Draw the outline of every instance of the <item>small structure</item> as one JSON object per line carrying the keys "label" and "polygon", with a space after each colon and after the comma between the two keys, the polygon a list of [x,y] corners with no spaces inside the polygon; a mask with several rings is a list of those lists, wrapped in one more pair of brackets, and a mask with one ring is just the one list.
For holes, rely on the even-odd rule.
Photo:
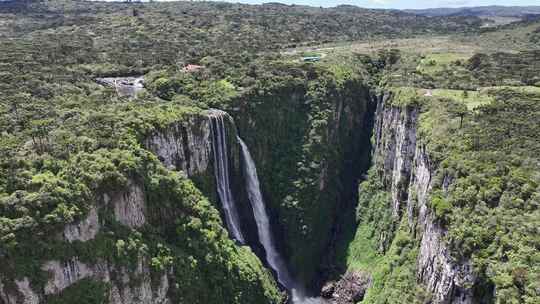
{"label": "small structure", "polygon": [[184,72],[189,73],[198,71],[204,68],[204,66],[197,65],[193,64],[189,64],[184,67],[183,67],[181,71]]}
{"label": "small structure", "polygon": [[320,61],[321,57],[319,56],[307,56],[302,58],[302,61],[307,62],[315,62]]}

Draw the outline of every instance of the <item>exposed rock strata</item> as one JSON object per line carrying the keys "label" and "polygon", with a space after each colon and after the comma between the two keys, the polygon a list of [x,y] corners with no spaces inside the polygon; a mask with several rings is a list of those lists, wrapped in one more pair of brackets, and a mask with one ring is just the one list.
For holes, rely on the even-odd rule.
{"label": "exposed rock strata", "polygon": [[[44,303],[46,297],[59,294],[67,288],[87,278],[110,284],[109,297],[109,304],[147,304],[156,303],[165,304],[170,303],[167,293],[169,288],[169,279],[167,273],[163,273],[158,282],[152,282],[150,271],[150,263],[146,258],[140,257],[134,270],[121,267],[99,260],[93,264],[83,262],[77,257],[73,257],[65,261],[51,260],[42,264],[41,270],[48,274],[48,279],[41,291],[30,285],[28,278],[14,280],[12,288],[7,288],[5,282],[0,282],[0,303],[13,304],[33,304]],[[77,241],[86,242],[94,239],[101,229],[98,206],[105,208],[114,214],[116,220],[126,226],[134,229],[140,227],[146,223],[146,204],[142,187],[136,181],[129,181],[125,190],[103,195],[103,205],[97,204],[91,206],[85,218],[79,221],[65,226],[62,235],[64,240],[69,243]]]}
{"label": "exposed rock strata", "polygon": [[64,229],[63,235],[66,241],[70,242],[79,241],[84,242],[95,238],[100,229],[100,225],[96,206],[91,206],[89,210],[86,218],[76,223],[66,225]]}
{"label": "exposed rock strata", "polygon": [[210,120],[205,116],[194,115],[181,122],[173,124],[163,129],[156,131],[145,139],[145,146],[150,150],[156,154],[161,161],[167,168],[185,172],[189,177],[198,174],[205,173],[209,166],[211,158],[211,147]]}
{"label": "exposed rock strata", "polygon": [[366,273],[350,271],[343,275],[339,281],[327,283],[323,288],[321,294],[324,298],[328,299],[331,304],[353,304],[357,303],[363,299],[367,289],[371,283],[371,278]]}
{"label": "exposed rock strata", "polygon": [[114,210],[115,218],[121,223],[131,228],[135,228],[143,226],[146,222],[146,205],[143,191],[140,185],[134,182],[129,183],[127,190],[118,192],[113,195],[110,202]]}
{"label": "exposed rock strata", "polygon": [[379,103],[376,113],[375,136],[375,144],[374,165],[380,172],[384,179],[385,183],[390,189],[392,201],[392,213],[397,218],[401,213],[402,204],[407,200],[409,180],[411,178],[413,158],[415,154],[416,138],[416,130],[418,115],[418,109],[412,107],[402,108],[387,106],[384,105],[391,99],[391,95],[383,95]]}
{"label": "exposed rock strata", "polygon": [[398,217],[402,214],[400,210],[405,206],[409,224],[412,231],[417,231],[417,236],[420,241],[420,247],[417,263],[417,278],[433,296],[434,303],[457,303],[464,304],[473,302],[472,287],[476,279],[470,261],[455,261],[443,239],[447,232],[437,221],[428,204],[428,197],[432,184],[432,177],[436,170],[430,162],[429,156],[421,142],[417,141],[417,131],[418,109],[411,107],[402,108],[389,104],[390,96],[385,94],[380,100],[376,114],[376,121],[374,157],[374,164],[378,169],[392,198],[392,212],[394,216]]}
{"label": "exposed rock strata", "polygon": [[162,304],[171,303],[167,296],[167,292],[169,288],[169,282],[166,272],[160,278],[159,284],[152,284],[148,260],[140,258],[135,269],[127,269],[123,267],[119,268],[102,261],[92,265],[88,265],[75,258],[65,262],[55,261],[48,261],[41,268],[49,273],[50,278],[45,286],[44,291],[45,295],[52,295],[60,293],[66,288],[86,278],[102,281],[110,284],[109,303],[114,304],[147,304],[158,303]]}

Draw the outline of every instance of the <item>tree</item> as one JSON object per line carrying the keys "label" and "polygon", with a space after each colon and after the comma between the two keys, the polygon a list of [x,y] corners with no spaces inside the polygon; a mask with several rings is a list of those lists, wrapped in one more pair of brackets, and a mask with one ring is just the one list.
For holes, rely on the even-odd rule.
{"label": "tree", "polygon": [[468,112],[468,108],[464,102],[459,102],[452,101],[448,103],[450,104],[449,105],[448,112],[460,118],[460,124],[459,128],[461,129],[463,125],[463,120],[465,116],[466,116]]}

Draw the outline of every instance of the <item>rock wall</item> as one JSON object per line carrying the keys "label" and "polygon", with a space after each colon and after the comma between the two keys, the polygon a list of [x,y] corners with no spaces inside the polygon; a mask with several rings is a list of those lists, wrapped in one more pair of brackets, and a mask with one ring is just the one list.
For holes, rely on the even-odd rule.
{"label": "rock wall", "polygon": [[[286,258],[290,268],[300,281],[317,288],[331,271],[335,244],[342,235],[343,223],[354,220],[353,212],[355,204],[357,180],[368,165],[370,146],[372,107],[372,93],[360,79],[350,79],[339,86],[325,81],[309,83],[290,83],[261,95],[257,92],[240,98],[231,112],[236,119],[239,132],[251,151],[259,174],[263,194],[279,244],[280,250]],[[321,90],[314,94],[314,87]]]}
{"label": "rock wall", "polygon": [[91,206],[87,217],[79,222],[66,225],[64,229],[63,236],[66,241],[72,243],[70,242],[79,241],[84,242],[95,238],[100,229],[100,225],[96,206]]}
{"label": "rock wall", "polygon": [[[74,180],[81,182],[75,190],[83,193],[70,200],[63,198],[51,201],[58,203],[58,216],[43,219],[36,215],[39,222],[51,222],[36,228],[27,228],[34,236],[21,236],[21,241],[8,254],[0,247],[0,304],[39,303],[71,303],[80,297],[89,297],[101,303],[123,304],[172,303],[255,303],[276,304],[282,302],[283,296],[271,274],[248,247],[240,246],[231,240],[220,217],[221,204],[217,200],[212,143],[215,139],[210,128],[210,118],[219,115],[223,120],[229,166],[230,187],[236,202],[245,208],[243,214],[253,216],[244,188],[236,128],[232,117],[222,110],[185,113],[167,125],[155,124],[152,132],[136,139],[140,142],[129,149],[122,150],[122,157],[132,157],[124,167],[115,160],[107,159],[103,162],[110,166],[89,178],[81,172],[74,172]],[[256,238],[256,230],[249,218],[241,221],[244,231],[249,232]],[[99,156],[116,157],[114,153],[104,153]],[[248,241],[253,243],[253,237],[248,234]],[[66,202],[68,209],[57,201]]]}
{"label": "rock wall", "polygon": [[[31,286],[28,278],[17,279],[10,283],[0,280],[0,303],[11,304],[32,304],[45,303],[48,296],[57,295],[61,293],[67,288],[87,278],[110,284],[108,303],[113,304],[135,304],[170,303],[167,293],[169,286],[168,271],[163,272],[157,283],[152,281],[150,270],[150,261],[145,258],[139,258],[135,269],[128,268],[114,264],[109,261],[101,260],[91,264],[83,262],[76,255],[66,260],[51,260],[44,262],[40,269],[48,275],[43,287]],[[65,226],[60,238],[68,243],[79,242],[86,242],[94,240],[101,228],[103,220],[99,215],[105,213],[113,214],[115,220],[129,228],[137,228],[145,224],[145,213],[146,205],[142,188],[139,182],[130,180],[127,187],[123,190],[103,195],[102,199],[96,204],[91,206],[85,218]]]}
{"label": "rock wall", "polygon": [[210,122],[210,115],[221,115],[225,116],[226,129],[229,152],[231,177],[233,189],[240,197],[243,183],[241,179],[240,156],[240,148],[236,140],[237,132],[233,118],[223,111],[211,109],[195,115],[191,115],[185,119],[155,131],[143,140],[144,146],[155,154],[168,169],[184,172],[211,201],[217,205],[217,201],[213,162],[212,140]]}
{"label": "rock wall", "polygon": [[391,192],[392,204],[392,214],[396,217],[401,216],[402,203],[406,201],[408,196],[408,187],[412,172],[412,165],[415,152],[416,138],[416,127],[418,116],[418,108],[412,108],[384,107],[391,99],[391,95],[385,94],[380,97],[376,113],[374,158],[373,162],[379,173],[383,178],[384,182],[389,188]]}
{"label": "rock wall", "polygon": [[131,228],[137,228],[143,226],[146,222],[146,204],[143,190],[141,185],[134,182],[130,181],[126,190],[114,193],[110,199],[108,195],[105,196],[105,203],[113,206],[115,219],[124,225]]}
{"label": "rock wall", "polygon": [[214,109],[210,109],[196,115],[192,115],[181,121],[155,131],[144,139],[143,143],[146,148],[154,153],[168,169],[185,173],[214,205],[219,210],[223,212],[217,193],[217,187],[215,178],[211,128],[210,129],[211,115],[224,116],[229,162],[230,185],[233,196],[241,217],[242,230],[245,234],[248,244],[253,247],[259,256],[263,255],[259,247],[253,215],[244,186],[243,172],[241,167],[240,148],[237,138],[238,133],[234,119],[226,112]]}
{"label": "rock wall", "polygon": [[19,304],[17,303],[26,304],[36,304],[40,303],[40,295],[38,294],[31,288],[29,280],[27,277],[20,279],[14,281],[14,288],[7,288],[0,279],[0,297],[1,303],[10,304]]}
{"label": "rock wall", "polygon": [[474,303],[472,288],[476,279],[470,261],[455,261],[443,240],[447,232],[442,225],[438,222],[429,206],[429,193],[431,189],[432,178],[437,170],[436,165],[431,163],[427,152],[421,141],[417,139],[417,129],[419,109],[413,106],[395,106],[391,104],[392,95],[386,94],[379,98],[376,114],[375,132],[373,158],[374,165],[387,190],[391,195],[392,205],[392,213],[396,222],[400,221],[402,216],[406,216],[410,229],[419,242],[419,251],[417,263],[417,279],[432,295],[433,303]]}
{"label": "rock wall", "polygon": [[144,140],[144,144],[148,149],[156,154],[160,160],[167,168],[185,172],[188,176],[192,176],[205,173],[209,169],[212,158],[209,120],[206,115],[190,115],[187,119],[170,125],[165,128],[155,131]]}
{"label": "rock wall", "polygon": [[167,273],[163,273],[156,285],[152,283],[149,265],[147,259],[139,259],[135,269],[129,269],[112,265],[104,261],[92,265],[88,265],[75,258],[64,262],[56,261],[48,261],[41,268],[49,273],[50,278],[45,286],[44,291],[44,295],[51,295],[58,294],[68,287],[86,278],[90,278],[111,284],[108,302],[112,304],[166,304],[171,302],[167,296],[167,292],[169,287],[169,280]]}

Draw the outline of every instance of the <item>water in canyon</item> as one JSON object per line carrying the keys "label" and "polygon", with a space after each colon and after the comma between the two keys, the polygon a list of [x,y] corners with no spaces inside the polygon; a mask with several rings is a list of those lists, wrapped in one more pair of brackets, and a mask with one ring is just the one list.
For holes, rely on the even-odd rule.
{"label": "water in canyon", "polygon": [[288,270],[285,262],[279,253],[271,230],[270,221],[262,195],[259,181],[255,164],[252,158],[248,148],[244,142],[238,136],[238,141],[241,147],[244,162],[243,163],[245,178],[246,188],[249,200],[252,207],[257,228],[259,240],[263,247],[265,252],[265,257],[268,264],[274,271],[280,284],[290,291],[292,296],[292,303],[297,304],[321,304],[326,302],[319,298],[313,298],[307,297],[303,288],[296,282],[292,278]]}
{"label": "water in canyon", "polygon": [[225,222],[229,232],[235,240],[243,244],[245,243],[245,240],[241,230],[240,221],[230,186],[229,163],[227,144],[227,139],[224,118],[229,116],[226,112],[218,110],[212,110],[210,113],[210,127],[212,139],[212,146],[214,161],[214,170],[218,195],[221,202],[224,215]]}

